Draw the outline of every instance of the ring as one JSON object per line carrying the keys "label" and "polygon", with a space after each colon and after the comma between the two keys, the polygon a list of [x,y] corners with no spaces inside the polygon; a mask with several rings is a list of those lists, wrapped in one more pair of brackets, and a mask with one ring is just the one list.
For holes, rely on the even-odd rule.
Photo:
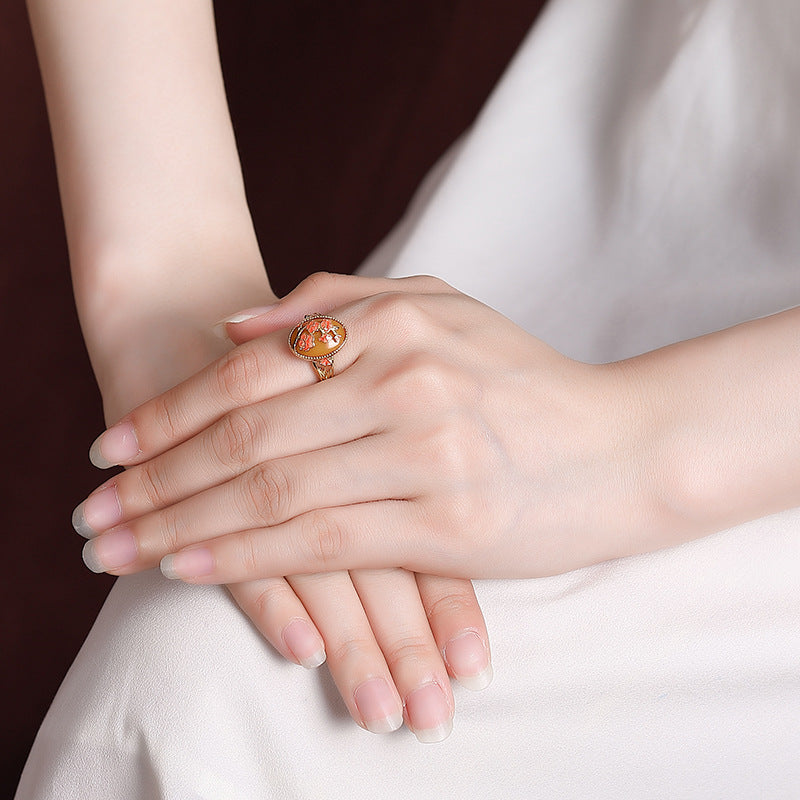
{"label": "ring", "polygon": [[320,380],[330,379],[334,374],[333,355],[344,345],[346,338],[346,329],[341,322],[329,316],[318,314],[311,314],[304,317],[302,322],[292,330],[289,336],[289,345],[293,354],[298,357],[310,361],[314,367]]}

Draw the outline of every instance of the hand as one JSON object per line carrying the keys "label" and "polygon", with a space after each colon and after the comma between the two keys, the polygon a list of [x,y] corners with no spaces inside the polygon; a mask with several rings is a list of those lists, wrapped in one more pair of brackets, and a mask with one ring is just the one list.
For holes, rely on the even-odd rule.
{"label": "hand", "polygon": [[[623,367],[586,365],[563,357],[495,312],[433,279],[377,280],[316,275],[266,316],[278,330],[244,345],[182,385],[135,410],[97,441],[105,458],[128,464],[142,463],[121,488],[128,522],[88,545],[91,565],[119,574],[152,567],[166,554],[165,573],[191,582],[208,583],[359,567],[394,567],[453,576],[529,577],[561,572],[649,547],[635,539],[653,518],[642,460],[636,394]],[[337,308],[336,315],[348,328],[348,343],[336,356],[336,378],[312,384],[312,368],[288,352],[285,331],[307,312]],[[151,487],[158,487],[162,510],[152,514]],[[119,444],[124,433],[132,445],[126,452]]]}
{"label": "hand", "polygon": [[[28,5],[47,94],[77,302],[85,341],[111,418],[185,378],[201,366],[205,344],[212,349],[206,364],[216,356],[221,343],[206,340],[208,321],[257,297],[272,300],[249,213],[219,66],[211,3],[141,2],[111,6],[103,3],[60,4],[31,0]],[[448,680],[411,576],[366,576],[360,589],[365,613],[347,576],[337,582],[340,617],[320,622],[332,669],[350,710],[362,724],[396,725],[400,706],[395,684],[405,696],[423,680],[442,690],[439,706],[452,704]],[[288,629],[282,639],[277,625],[289,615],[309,623],[301,658],[314,660],[320,641],[305,608],[282,580],[235,590],[240,601],[284,654],[291,656]],[[450,636],[465,621],[481,636],[485,635],[470,588],[458,584],[451,614],[446,610],[451,591],[439,582],[423,592],[425,603],[440,600],[436,609],[428,607],[436,635]],[[370,675],[387,681],[378,719],[361,712],[351,690]],[[430,707],[408,696],[405,714],[418,732],[431,729]],[[372,605],[365,596],[398,591],[396,605],[372,619]],[[302,601],[311,607],[314,585],[296,586]],[[388,667],[366,619],[372,622],[389,663]],[[128,113],[126,98],[136,96],[137,114]],[[387,632],[393,611],[404,625]],[[175,346],[175,335],[190,346],[188,350]],[[292,647],[300,647],[295,628]],[[318,579],[316,588],[335,577]],[[338,610],[330,602],[323,611]],[[450,723],[447,715],[435,724]]]}
{"label": "hand", "polygon": [[[261,633],[288,659],[312,668],[325,660],[353,718],[364,727],[380,733],[402,725],[403,717],[422,741],[436,741],[449,733],[454,705],[448,673],[473,689],[483,688],[492,679],[486,631],[470,582],[413,574],[401,569],[310,575],[241,582],[227,588]],[[136,353],[116,355],[101,378],[108,418],[117,420],[132,399],[146,397],[170,385],[173,379],[187,375],[227,349],[219,339],[190,332],[190,326],[173,321],[169,330],[147,326],[147,341],[140,335],[123,338],[136,343]],[[111,488],[136,477],[130,470],[109,480],[93,497],[92,504],[81,504],[76,517],[82,533],[93,537],[96,533],[82,513],[88,507],[88,519],[100,530],[111,515],[122,510]],[[149,349],[158,354],[158,364],[149,365],[141,353]],[[195,469],[184,474],[191,479]],[[151,495],[157,508],[158,496]]]}

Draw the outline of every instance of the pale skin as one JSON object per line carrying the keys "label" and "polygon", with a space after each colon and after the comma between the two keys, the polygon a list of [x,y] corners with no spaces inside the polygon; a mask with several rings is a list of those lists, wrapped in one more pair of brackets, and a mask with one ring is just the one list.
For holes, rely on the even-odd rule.
{"label": "pale skin", "polygon": [[[263,334],[160,397],[141,406],[99,439],[98,449],[133,467],[115,483],[121,507],[121,523],[87,544],[87,564],[122,575],[161,564],[164,574],[197,584],[321,570],[399,567],[457,577],[539,577],[677,544],[761,516],[800,505],[800,307],[617,363],[590,366],[564,357],[487,308],[434,279],[383,280],[317,275],[263,315],[229,327],[238,340],[244,326]],[[309,387],[309,365],[291,356],[286,343],[287,324],[311,306],[331,313],[350,330],[347,346],[334,357],[340,373],[333,379]],[[158,509],[151,503],[152,485],[162,487]]]}
{"label": "pale skin", "polygon": [[[123,575],[161,564],[167,575],[196,583],[236,583],[233,592],[269,639],[290,658],[281,634],[289,620],[315,621],[326,641],[332,671],[354,719],[368,726],[354,698],[356,688],[375,675],[391,682],[416,732],[446,732],[441,716],[414,726],[412,692],[435,687],[450,704],[440,652],[464,630],[486,639],[473,596],[460,584],[424,577],[413,587],[409,570],[452,577],[537,577],[668,546],[800,504],[800,383],[800,310],[795,309],[615,364],[597,366],[571,361],[484,307],[431,278],[393,281],[316,276],[263,315],[226,326],[238,349],[224,355],[208,333],[214,321],[239,308],[273,303],[252,235],[217,71],[207,69],[214,39],[209,9],[201,19],[193,4],[139,4],[118,41],[119,8],[109,20],[88,1],[65,11],[30,0],[53,125],[78,304],[110,421],[122,418],[96,444],[101,459],[130,467],[91,496],[112,497],[116,515],[93,523],[87,502],[83,521],[96,535],[85,547],[90,566]],[[285,334],[308,311],[330,312],[348,326],[348,344],[336,357],[336,378],[319,384],[310,366],[289,354]],[[176,80],[181,103],[163,107],[151,59]],[[107,112],[128,89],[133,80],[149,114]],[[125,46],[155,32],[166,37],[135,62]],[[186,72],[165,56],[182,36],[197,53],[183,51]],[[342,580],[353,603],[325,619],[331,596],[341,596]],[[215,132],[197,151],[182,146],[206,130]],[[186,382],[127,413],[137,403],[187,377]],[[69,46],[87,38],[108,52]],[[408,602],[398,603],[395,579],[403,582]],[[157,131],[142,121],[166,113]],[[426,594],[426,582],[441,589],[437,597]],[[203,108],[190,107],[194,95],[204,98]],[[318,575],[285,582],[281,575]],[[131,166],[131,150],[147,155]],[[120,66],[98,73],[96,63]],[[373,671],[359,671],[374,655]],[[104,35],[91,35],[93,20]]]}
{"label": "pale skin", "polygon": [[[249,215],[218,62],[211,2],[138,0],[109,4],[86,0],[29,0],[28,6],[42,72],[52,130],[76,299],[83,331],[110,425],[141,403],[194,374],[232,348],[212,332],[216,323],[240,307],[274,303]],[[469,581],[389,568],[236,580],[229,588],[234,598],[266,638],[288,659],[312,667],[325,658],[349,712],[357,723],[374,732],[386,732],[405,722],[422,741],[438,741],[450,732],[454,707],[450,678],[455,677],[471,688],[482,688],[492,678],[486,627]],[[89,503],[78,514],[79,527],[89,536],[102,530],[117,501],[107,502],[92,515]],[[154,508],[175,499],[153,487],[150,500]],[[212,475],[192,470],[186,479],[207,482]]]}

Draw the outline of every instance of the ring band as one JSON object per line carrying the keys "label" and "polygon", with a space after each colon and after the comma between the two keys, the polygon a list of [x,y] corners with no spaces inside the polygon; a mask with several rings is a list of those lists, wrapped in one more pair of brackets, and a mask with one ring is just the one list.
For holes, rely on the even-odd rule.
{"label": "ring band", "polygon": [[333,377],[334,373],[333,355],[344,345],[346,338],[346,329],[340,321],[330,316],[319,314],[305,315],[302,322],[292,330],[289,336],[289,345],[293,354],[298,357],[311,362],[320,380],[325,380]]}

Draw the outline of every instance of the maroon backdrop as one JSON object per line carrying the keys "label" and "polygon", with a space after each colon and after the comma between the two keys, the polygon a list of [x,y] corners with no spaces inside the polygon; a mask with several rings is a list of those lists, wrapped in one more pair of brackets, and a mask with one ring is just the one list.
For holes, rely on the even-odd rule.
{"label": "maroon backdrop", "polygon": [[[343,272],[351,271],[396,221],[422,175],[451,141],[470,123],[544,2],[472,0],[318,3],[278,0],[268,3],[228,0],[217,5],[220,45],[231,107],[256,226],[275,289],[282,294],[306,274],[322,268]],[[72,509],[101,479],[85,458],[88,445],[102,427],[101,410],[73,307],[46,112],[23,0],[5,0],[0,7],[0,338],[5,344],[0,421],[4,449],[0,495],[0,529],[4,537],[2,596],[3,692],[1,795],[10,797],[39,723],[114,579],[90,574],[80,563],[81,541],[68,524]]]}

